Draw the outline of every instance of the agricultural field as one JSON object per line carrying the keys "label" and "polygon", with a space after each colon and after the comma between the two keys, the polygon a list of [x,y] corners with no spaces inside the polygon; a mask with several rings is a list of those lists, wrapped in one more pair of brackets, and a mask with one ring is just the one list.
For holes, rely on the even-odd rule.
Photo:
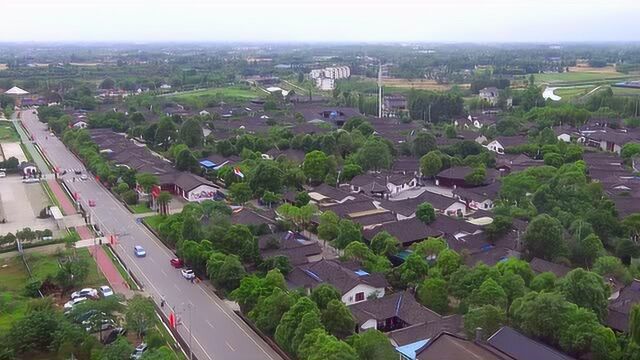
{"label": "agricultural field", "polygon": [[628,79],[637,78],[637,75],[632,75],[619,73],[603,72],[567,72],[563,73],[554,73],[534,74],[534,77],[536,84],[548,84],[552,86],[560,86],[596,84],[610,83]]}
{"label": "agricultural field", "polygon": [[0,122],[0,142],[19,142],[20,140],[19,136],[12,123],[3,121],[4,122]]}
{"label": "agricultural field", "polygon": [[219,103],[222,101],[229,103],[238,102],[245,102],[256,98],[265,97],[266,93],[256,88],[234,87],[226,87],[224,88],[216,88],[188,91],[175,94],[168,94],[167,97],[180,103],[191,106],[195,108],[202,108],[211,106]]}
{"label": "agricultural field", "polygon": [[615,87],[611,87],[612,90],[614,95],[619,96],[640,96],[640,89],[628,88]]}
{"label": "agricultural field", "polygon": [[[405,94],[409,92],[413,89],[419,90],[442,91],[449,91],[455,84],[437,84],[434,80],[418,79],[411,79],[383,78],[384,93],[388,94],[393,93]],[[376,94],[378,90],[377,81],[370,79],[356,78],[352,78],[348,80],[343,80],[338,82],[338,88],[343,91],[355,91],[370,94]],[[463,88],[469,88],[469,84],[459,84],[458,87]]]}

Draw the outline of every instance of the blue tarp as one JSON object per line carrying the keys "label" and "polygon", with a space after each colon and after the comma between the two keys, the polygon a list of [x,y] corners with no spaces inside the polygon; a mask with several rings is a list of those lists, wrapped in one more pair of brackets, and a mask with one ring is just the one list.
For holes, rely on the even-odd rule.
{"label": "blue tarp", "polygon": [[423,347],[430,340],[428,339],[424,340],[422,340],[402,346],[398,347],[396,347],[396,351],[397,351],[403,355],[403,358],[414,360],[416,359],[416,351]]}
{"label": "blue tarp", "polygon": [[203,160],[199,162],[201,166],[202,166],[208,169],[211,169],[216,167],[216,164],[212,162],[209,160]]}

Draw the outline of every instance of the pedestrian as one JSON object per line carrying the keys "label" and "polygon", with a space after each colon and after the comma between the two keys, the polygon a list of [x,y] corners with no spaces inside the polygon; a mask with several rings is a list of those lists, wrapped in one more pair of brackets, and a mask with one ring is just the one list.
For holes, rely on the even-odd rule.
{"label": "pedestrian", "polygon": [[165,304],[165,302],[164,298],[162,298],[160,304],[161,308],[163,308]]}
{"label": "pedestrian", "polygon": [[190,277],[192,278],[190,280],[193,285],[194,282],[194,277]]}

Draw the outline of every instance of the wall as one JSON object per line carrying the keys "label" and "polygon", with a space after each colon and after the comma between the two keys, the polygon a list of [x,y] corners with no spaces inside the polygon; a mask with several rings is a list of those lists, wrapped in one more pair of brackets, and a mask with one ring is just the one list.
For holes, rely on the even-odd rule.
{"label": "wall", "polygon": [[384,288],[375,288],[371,286],[363,284],[359,284],[349,291],[342,296],[342,301],[347,305],[351,305],[356,303],[355,298],[357,293],[364,292],[365,296],[364,297],[364,301],[366,301],[370,294],[378,292],[378,297],[384,297]]}
{"label": "wall", "polygon": [[368,319],[360,328],[361,330],[372,329],[377,329],[377,321],[374,319]]}
{"label": "wall", "polygon": [[190,201],[200,202],[206,200],[212,200],[216,193],[217,188],[207,185],[200,185],[187,193],[187,200]]}

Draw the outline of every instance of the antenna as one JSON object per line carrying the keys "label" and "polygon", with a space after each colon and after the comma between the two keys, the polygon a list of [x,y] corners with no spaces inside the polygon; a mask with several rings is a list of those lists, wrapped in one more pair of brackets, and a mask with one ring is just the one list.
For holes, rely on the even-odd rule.
{"label": "antenna", "polygon": [[379,65],[378,78],[378,117],[382,119],[382,66],[380,61]]}

